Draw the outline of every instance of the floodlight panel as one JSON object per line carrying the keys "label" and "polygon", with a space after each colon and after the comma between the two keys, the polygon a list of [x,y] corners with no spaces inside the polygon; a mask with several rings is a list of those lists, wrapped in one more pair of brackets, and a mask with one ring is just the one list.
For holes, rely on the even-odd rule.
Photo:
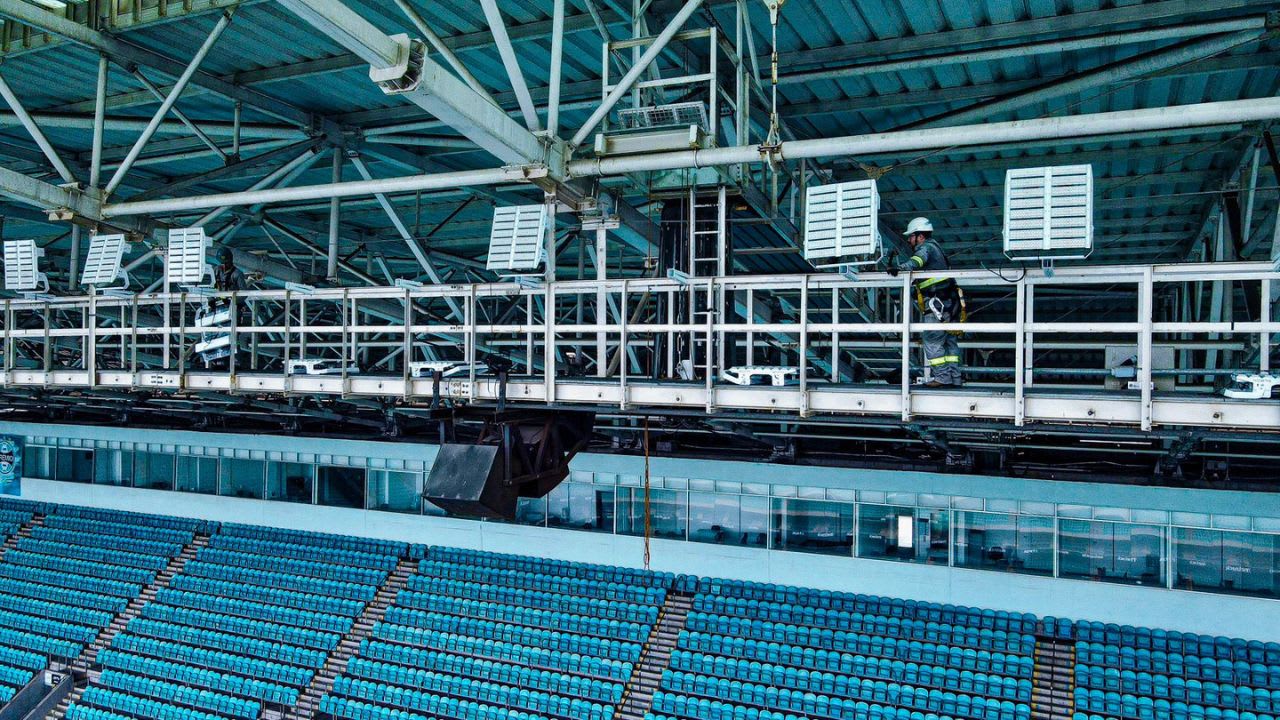
{"label": "floodlight panel", "polygon": [[121,264],[124,248],[125,236],[120,233],[110,235],[91,235],[90,244],[80,282],[84,286],[106,286],[115,282],[120,274]]}
{"label": "floodlight panel", "polygon": [[205,260],[209,247],[209,240],[202,226],[193,228],[171,229],[169,235],[166,270],[169,283],[179,285],[197,285],[204,277]]}
{"label": "floodlight panel", "polygon": [[536,269],[543,259],[545,234],[548,218],[546,205],[531,205],[496,207],[494,213],[486,269],[500,271],[530,271]]}
{"label": "floodlight panel", "polygon": [[3,247],[5,290],[24,292],[38,290],[42,284],[42,279],[38,269],[38,259],[42,253],[33,239],[5,241]]}
{"label": "floodlight panel", "polygon": [[1093,181],[1091,165],[1071,165],[1007,170],[1005,183],[1003,236],[1006,255],[1032,258],[1039,257],[1084,257],[1091,251],[1093,238]]}
{"label": "floodlight panel", "polygon": [[879,251],[878,215],[879,205],[878,190],[874,179],[809,187],[806,192],[804,236],[804,256],[806,260],[832,260],[854,256],[868,257],[877,255]]}

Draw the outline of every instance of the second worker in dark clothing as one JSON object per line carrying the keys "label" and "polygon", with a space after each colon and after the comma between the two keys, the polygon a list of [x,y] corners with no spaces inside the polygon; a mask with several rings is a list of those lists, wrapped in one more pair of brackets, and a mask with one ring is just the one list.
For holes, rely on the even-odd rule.
{"label": "second worker in dark clothing", "polygon": [[[949,277],[930,277],[915,281],[916,302],[921,314],[921,322],[929,324],[964,322],[964,315],[962,295],[954,280]],[[924,360],[930,371],[929,387],[959,386],[964,383],[960,367],[961,356],[956,334],[940,330],[926,330],[922,334]],[[926,217],[912,219],[904,235],[915,253],[905,261],[889,267],[888,272],[895,276],[901,271],[937,272],[951,269],[949,261],[939,242],[932,237],[934,227]]]}

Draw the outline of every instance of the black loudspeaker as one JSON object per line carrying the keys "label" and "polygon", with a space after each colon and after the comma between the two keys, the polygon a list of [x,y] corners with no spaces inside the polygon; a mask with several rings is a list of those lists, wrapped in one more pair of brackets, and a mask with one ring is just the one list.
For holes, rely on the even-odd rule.
{"label": "black loudspeaker", "polygon": [[430,502],[452,515],[498,519],[514,519],[519,492],[518,486],[504,482],[503,462],[498,445],[442,444],[427,479],[424,497]]}

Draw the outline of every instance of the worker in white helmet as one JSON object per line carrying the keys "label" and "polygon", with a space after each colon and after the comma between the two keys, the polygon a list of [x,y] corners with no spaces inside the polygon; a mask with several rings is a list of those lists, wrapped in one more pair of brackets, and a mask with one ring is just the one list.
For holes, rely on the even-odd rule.
{"label": "worker in white helmet", "polygon": [[[915,282],[916,300],[923,323],[950,323],[965,320],[963,297],[953,278],[943,276],[923,278]],[[926,386],[933,387],[961,386],[964,382],[960,368],[961,356],[956,333],[937,330],[926,330],[923,334],[923,355],[932,377]],[[904,262],[889,265],[888,274],[895,276],[902,271],[936,272],[950,269],[949,261],[939,242],[933,238],[933,226],[928,218],[918,217],[911,220],[904,234],[914,254]]]}

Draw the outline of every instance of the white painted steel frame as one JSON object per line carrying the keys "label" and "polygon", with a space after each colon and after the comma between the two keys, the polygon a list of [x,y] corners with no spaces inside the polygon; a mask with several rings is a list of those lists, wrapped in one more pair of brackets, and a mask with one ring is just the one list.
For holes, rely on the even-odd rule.
{"label": "white painted steel frame", "polygon": [[[1171,425],[1274,430],[1280,426],[1280,401],[1245,402],[1192,393],[1153,393],[1150,364],[1154,334],[1225,333],[1263,336],[1280,331],[1280,322],[1154,322],[1152,300],[1159,284],[1205,281],[1264,281],[1266,293],[1280,275],[1269,262],[1110,267],[1104,276],[1089,268],[1060,268],[1051,276],[1033,270],[1015,284],[1018,307],[1015,322],[920,324],[905,314],[897,322],[845,322],[833,312],[825,323],[809,320],[811,300],[851,288],[909,291],[911,281],[929,274],[893,278],[877,273],[853,279],[826,274],[694,278],[684,283],[663,279],[566,280],[531,289],[514,283],[321,289],[303,295],[279,290],[232,294],[232,303],[284,305],[282,324],[233,326],[231,335],[253,337],[260,352],[281,357],[352,359],[357,348],[382,347],[412,355],[416,337],[432,337],[456,346],[463,359],[474,363],[478,351],[506,343],[509,349],[524,346],[523,372],[511,380],[507,395],[511,401],[625,408],[648,407],[684,410],[782,412],[790,415],[845,414],[899,417],[960,417],[1014,422],[1099,423],[1149,428]],[[174,362],[172,350],[196,339],[185,313],[208,298],[200,295],[158,294],[127,297],[83,297],[4,301],[5,353],[2,382],[5,387],[173,389],[384,397],[424,401],[432,394],[432,380],[410,378],[406,374],[293,377],[280,373],[198,372]],[[807,350],[820,351],[817,337],[897,336],[905,354],[924,329],[960,329],[977,336],[1012,335],[1016,364],[1013,386],[931,391],[909,385],[841,385],[809,361]],[[692,382],[654,381],[629,376],[629,362],[602,378],[558,377],[559,348],[579,347],[602,333],[621,348],[644,347],[658,335],[689,334],[710,346],[766,333],[796,336],[801,355],[799,384],[783,387],[743,387],[720,383],[706,374]],[[1107,335],[1138,345],[1141,391],[1127,394],[1087,388],[1070,391],[1029,388],[1029,337],[1035,333]],[[799,319],[734,322],[706,314],[685,321],[631,322],[632,304],[664,293],[673,299],[688,293],[691,285],[707,298],[766,292],[798,293]],[[1140,311],[1135,319],[1118,322],[1034,322],[1028,303],[1035,285],[1132,285]],[[617,321],[603,315],[587,323],[549,311],[562,299],[596,297],[600,291],[619,297]],[[497,382],[472,375],[446,382],[441,391],[450,398],[496,401]],[[524,298],[523,322],[499,324],[480,319],[479,303]],[[421,304],[463,299],[459,322],[429,321]],[[41,369],[17,368],[14,348],[17,340],[44,345]],[[69,345],[86,348],[81,369],[54,369],[51,348]],[[953,271],[963,286],[1008,285],[1004,280],[982,271]],[[390,301],[404,308],[402,315],[370,321],[369,307]],[[337,305],[341,323],[315,324],[316,306]],[[177,327],[163,321],[173,303],[182,309]],[[109,347],[114,368],[103,367],[97,349]],[[50,317],[68,318],[66,326],[54,327]]]}

